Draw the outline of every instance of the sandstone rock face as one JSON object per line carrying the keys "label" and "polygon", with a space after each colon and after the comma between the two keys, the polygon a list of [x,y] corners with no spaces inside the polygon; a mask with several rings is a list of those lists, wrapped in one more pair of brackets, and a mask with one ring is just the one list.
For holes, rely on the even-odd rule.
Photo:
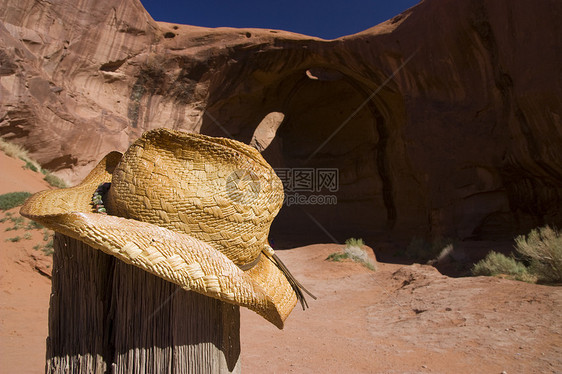
{"label": "sandstone rock face", "polygon": [[[536,2],[517,0],[426,0],[391,20],[360,33],[330,41],[275,30],[218,28],[214,29],[155,22],[137,0],[38,2],[31,0],[0,0],[0,136],[24,145],[46,167],[75,183],[109,150],[123,150],[145,130],[163,126],[258,143],[274,167],[286,170],[338,169],[337,191],[286,191],[290,193],[334,195],[338,203],[284,206],[272,229],[274,239],[301,234],[308,240],[341,240],[351,236],[375,237],[386,234],[407,240],[414,235],[483,239],[507,238],[543,223],[562,225],[562,71],[559,64],[562,59],[562,2],[555,0]],[[264,119],[272,128],[257,128]]]}

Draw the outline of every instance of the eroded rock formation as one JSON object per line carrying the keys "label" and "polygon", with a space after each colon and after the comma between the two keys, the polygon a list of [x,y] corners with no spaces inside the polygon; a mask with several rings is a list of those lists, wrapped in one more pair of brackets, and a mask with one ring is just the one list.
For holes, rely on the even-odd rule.
{"label": "eroded rock formation", "polygon": [[336,195],[337,205],[297,205],[283,209],[273,231],[274,237],[300,234],[318,238],[359,236],[368,237],[388,233],[407,240],[412,234],[480,239],[503,238],[545,223],[562,224],[562,72],[559,65],[562,60],[562,3],[557,0],[426,0],[395,18],[358,34],[329,41],[281,31],[257,29],[206,28],[155,22],[137,0],[42,2],[31,0],[0,0],[0,136],[25,145],[42,164],[75,183],[109,150],[122,150],[145,130],[161,126],[235,138],[248,143],[257,137],[256,128],[269,113],[278,112],[282,121],[262,153],[277,168],[335,168],[339,170],[338,191],[315,191]]}

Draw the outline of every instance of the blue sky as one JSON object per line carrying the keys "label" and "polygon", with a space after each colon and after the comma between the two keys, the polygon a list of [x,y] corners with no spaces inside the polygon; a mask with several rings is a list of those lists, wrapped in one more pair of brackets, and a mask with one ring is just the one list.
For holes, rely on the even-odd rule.
{"label": "blue sky", "polygon": [[389,19],[416,4],[420,0],[348,0],[344,1],[326,0],[322,1],[290,0],[283,1],[251,0],[247,1],[205,0],[194,1],[184,0],[140,0],[154,20],[199,26],[214,27],[226,26],[233,27],[250,27],[286,30],[327,39],[331,39],[359,32]]}

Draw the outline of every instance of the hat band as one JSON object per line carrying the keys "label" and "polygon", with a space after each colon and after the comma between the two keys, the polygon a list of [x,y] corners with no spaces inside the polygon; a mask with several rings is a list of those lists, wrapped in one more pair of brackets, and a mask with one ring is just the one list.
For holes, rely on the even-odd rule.
{"label": "hat band", "polygon": [[261,251],[256,258],[257,259],[255,259],[249,263],[241,265],[238,265],[238,266],[242,271],[246,271],[251,269],[252,268],[256,265],[257,265],[261,258]]}
{"label": "hat band", "polygon": [[92,197],[92,205],[95,212],[103,214],[107,214],[106,208],[105,208],[103,199],[105,198],[105,195],[109,189],[111,185],[111,183],[101,183],[97,188],[94,193]]}

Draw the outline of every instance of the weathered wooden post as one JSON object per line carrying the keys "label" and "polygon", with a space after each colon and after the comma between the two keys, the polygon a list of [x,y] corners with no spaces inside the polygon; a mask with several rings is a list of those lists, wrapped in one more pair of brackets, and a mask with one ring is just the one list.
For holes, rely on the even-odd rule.
{"label": "weathered wooden post", "polygon": [[107,155],[77,187],[42,192],[30,197],[19,213],[56,231],[46,368],[48,373],[102,373],[106,372],[127,373],[228,373],[240,371],[239,306],[251,309],[280,329],[299,298],[305,306],[300,285],[274,253],[267,241],[270,224],[283,203],[283,184],[256,149],[237,141],[157,128],[146,133],[123,154],[113,152]]}
{"label": "weathered wooden post", "polygon": [[79,241],[58,233],[55,236],[55,249],[53,263],[52,291],[49,313],[49,336],[47,340],[46,373],[240,373],[240,342],[239,338],[240,320],[239,307],[194,292],[186,291],[175,285],[93,248]]}

